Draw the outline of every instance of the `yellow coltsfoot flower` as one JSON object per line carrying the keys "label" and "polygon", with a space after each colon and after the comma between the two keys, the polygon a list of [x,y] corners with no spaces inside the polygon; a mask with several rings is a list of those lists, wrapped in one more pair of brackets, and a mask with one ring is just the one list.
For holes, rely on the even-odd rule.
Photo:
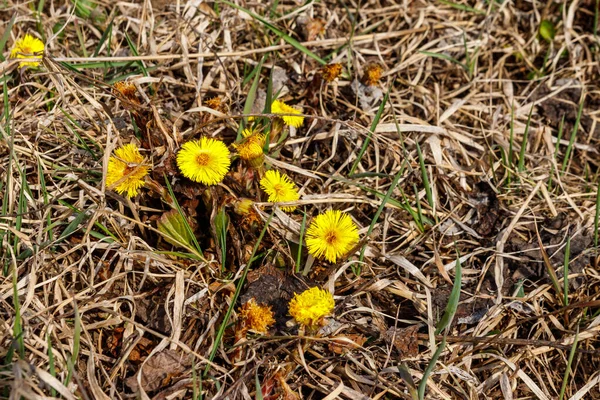
{"label": "yellow coltsfoot flower", "polygon": [[318,215],[313,221],[306,232],[306,242],[309,253],[317,258],[324,258],[330,262],[335,263],[337,259],[345,255],[357,244],[359,239],[358,228],[349,215],[338,210],[329,210],[322,214]]}
{"label": "yellow coltsfoot flower", "polygon": [[243,322],[244,328],[250,330],[263,334],[266,334],[270,326],[275,323],[274,315],[270,306],[259,305],[254,298],[252,298],[242,306],[240,310],[240,316]]}
{"label": "yellow coltsfoot flower", "polygon": [[[268,170],[260,181],[260,185],[269,196],[268,201],[271,202],[287,202],[299,200],[299,194],[296,185],[291,181],[287,175],[278,173],[280,171],[272,170]],[[295,210],[295,206],[280,207],[284,211],[291,212]]]}
{"label": "yellow coltsfoot flower", "polygon": [[317,287],[313,287],[299,294],[295,294],[289,304],[289,314],[300,324],[312,329],[318,327],[324,317],[331,314],[335,306],[335,302],[332,295],[329,291],[323,290]]}
{"label": "yellow coltsfoot flower", "polygon": [[[44,50],[44,43],[39,39],[31,35],[27,34],[22,38],[17,40],[14,45],[11,51],[10,57],[20,59],[38,57],[42,55]],[[38,61],[24,61],[19,63],[19,67],[36,67],[41,63]]]}
{"label": "yellow coltsfoot flower", "polygon": [[293,115],[296,114],[301,114],[301,111],[294,108],[279,100],[275,100],[271,106],[271,112],[274,114],[281,114],[280,118],[284,121],[285,124],[289,126],[293,126],[297,128],[303,125],[304,117],[300,115]]}
{"label": "yellow coltsfoot flower", "polygon": [[136,144],[128,144],[115,150],[114,155],[109,158],[107,169],[106,184],[110,190],[114,190],[120,194],[130,197],[136,196],[139,188],[143,187],[145,183],[144,178],[149,173],[149,166],[144,164],[144,158],[140,153]]}
{"label": "yellow coltsfoot flower", "polygon": [[264,160],[264,154],[263,150],[266,138],[263,134],[246,129],[242,132],[243,140],[239,143],[234,145],[241,159],[246,160],[252,167],[258,167],[262,165]]}
{"label": "yellow coltsfoot flower", "polygon": [[227,147],[222,141],[204,137],[199,140],[195,140],[184,143],[181,149],[177,155],[177,164],[183,175],[187,178],[206,185],[215,185],[222,181],[229,169],[230,163],[230,153]]}

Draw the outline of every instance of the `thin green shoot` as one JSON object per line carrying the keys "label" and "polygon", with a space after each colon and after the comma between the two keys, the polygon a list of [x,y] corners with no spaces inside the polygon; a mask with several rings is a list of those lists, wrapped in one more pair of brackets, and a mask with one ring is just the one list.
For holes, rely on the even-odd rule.
{"label": "thin green shoot", "polygon": [[457,249],[457,259],[455,267],[455,278],[453,288],[449,297],[448,302],[443,315],[437,325],[435,332],[436,336],[450,325],[453,318],[457,310],[460,298],[460,294],[462,282],[462,268],[460,260],[460,255]]}
{"label": "thin green shoot", "polygon": [[192,242],[194,246],[193,250],[195,255],[199,257],[200,259],[204,260],[203,253],[199,244],[188,222],[186,217],[177,200],[170,184],[169,180],[165,174],[165,180],[166,184],[172,203],[174,207],[182,217],[185,227],[188,232],[188,235],[192,238]]}
{"label": "thin green shoot", "polygon": [[[243,114],[250,114],[256,98],[258,87],[260,80],[260,74],[262,67],[267,55],[265,54],[261,59],[261,60],[253,71],[252,73],[255,74],[253,83],[247,95],[244,107]],[[242,120],[238,130],[236,141],[239,141],[242,137],[242,131],[246,128],[248,121],[246,116]]]}
{"label": "thin green shoot", "polygon": [[528,139],[528,135],[530,127],[532,114],[533,110],[533,106],[532,104],[528,117],[524,133],[520,151],[518,165],[518,169],[519,173],[523,172],[525,168],[525,158],[526,150]]}
{"label": "thin green shoot", "polygon": [[264,236],[274,214],[274,210],[273,210],[266,222],[254,246],[248,262],[245,267],[236,287],[236,290],[229,306],[218,330],[210,353],[208,359],[209,360],[202,376],[206,377],[211,367],[212,362],[217,353],[234,308],[240,295],[248,273],[254,259],[256,253]]}
{"label": "thin green shoot", "polygon": [[508,155],[507,159],[505,163],[505,167],[507,171],[507,179],[510,186],[511,179],[511,173],[513,160],[514,138],[514,98],[511,107],[510,133],[509,148]]}
{"label": "thin green shoot", "polygon": [[303,212],[303,217],[300,229],[299,238],[298,249],[296,261],[296,265],[295,272],[300,274],[300,270],[302,254],[304,236],[306,228],[306,224],[307,216],[306,212]]}
{"label": "thin green shoot", "polygon": [[256,395],[256,400],[264,400],[262,393],[262,388],[259,379],[258,374],[256,374],[255,377]]}
{"label": "thin green shoot", "polygon": [[[56,378],[56,374],[55,361],[54,355],[51,338],[50,334],[47,331],[47,336],[48,358],[48,364],[49,372],[52,376]],[[52,397],[56,397],[56,391],[53,386],[52,388],[51,386],[51,395]]]}
{"label": "thin green shoot", "polygon": [[18,351],[21,359],[25,359],[25,355],[24,334],[22,326],[22,322],[20,310],[20,304],[18,294],[18,283],[17,270],[16,265],[13,269],[13,304],[15,312],[14,316],[13,335],[16,341]]}
{"label": "thin green shoot", "polygon": [[425,390],[427,385],[427,381],[436,364],[438,359],[443,351],[446,345],[446,337],[444,334],[442,341],[435,352],[423,374],[423,376],[419,384],[418,389],[418,396],[419,400],[423,400],[425,397]]}
{"label": "thin green shoot", "polygon": [[5,61],[6,59],[3,55],[6,44],[10,36],[11,31],[17,15],[17,13],[13,13],[13,15],[8,23],[4,28],[4,32],[0,38],[0,61]]}
{"label": "thin green shoot", "polygon": [[417,213],[419,221],[421,226],[424,226],[423,220],[424,218],[420,200],[418,194],[418,189],[415,183],[413,183],[413,189],[415,193],[415,201],[417,209]]}
{"label": "thin green shoot", "polygon": [[560,146],[560,142],[562,139],[564,129],[565,115],[564,113],[559,124],[557,140],[555,145],[554,154],[555,161],[556,162],[552,163],[551,171],[548,184],[548,191],[552,190],[553,177],[555,172],[556,172],[554,166],[556,163],[558,157],[558,153]]}
{"label": "thin green shoot", "polygon": [[568,287],[568,275],[569,271],[570,253],[570,236],[567,236],[567,240],[566,245],[564,258],[563,273],[563,283],[564,303],[563,301],[564,306],[568,306],[568,294],[569,296]]}
{"label": "thin green shoot", "polygon": [[66,385],[70,382],[77,364],[77,360],[79,355],[80,346],[81,330],[81,320],[77,305],[78,304],[74,303],[74,325],[73,346],[73,350],[70,359],[68,363],[68,372],[66,380]]}
{"label": "thin green shoot", "polygon": [[226,0],[219,0],[219,2],[226,4],[232,7],[244,12],[260,22],[267,28],[289,44],[308,56],[312,58],[321,64],[325,66],[326,62],[295,39],[291,37],[279,29],[274,25],[261,16],[249,10],[231,2]]}
{"label": "thin green shoot", "polygon": [[571,374],[571,370],[573,361],[576,351],[578,343],[579,337],[579,325],[577,325],[574,341],[571,348],[568,359],[566,369],[561,387],[560,395],[559,396],[559,400],[563,400],[567,385],[569,376]]}
{"label": "thin green shoot", "polygon": [[440,2],[458,10],[471,12],[477,14],[484,15],[487,13],[486,12],[482,10],[476,9],[467,5],[452,2],[448,0],[439,0]]}
{"label": "thin green shoot", "polygon": [[[366,235],[367,239],[371,235],[379,218],[385,207],[391,197],[393,192],[397,186],[399,181],[403,174],[404,170],[404,162],[402,166],[394,178],[386,194],[378,208],[371,222]],[[359,258],[359,262],[356,267],[355,275],[360,275],[361,271],[361,265],[364,259],[364,255],[366,250],[366,244],[362,247]]]}
{"label": "thin green shoot", "polygon": [[367,136],[365,139],[357,157],[352,166],[349,172],[350,175],[354,174],[357,167],[365,153],[378,124],[382,116],[387,102],[389,97],[390,91],[393,85],[390,85],[380,105],[373,121],[371,125]]}
{"label": "thin green shoot", "polygon": [[597,250],[598,250],[599,238],[599,234],[600,212],[600,181],[599,179],[597,183],[596,202],[596,207],[594,221],[594,245],[596,249]]}
{"label": "thin green shoot", "polygon": [[419,145],[417,141],[415,141],[419,162],[422,178],[424,188],[425,188],[427,200],[430,207],[431,207],[434,219],[437,221],[437,218],[434,211],[435,210],[432,191],[427,171],[425,165],[425,160]]}
{"label": "thin green shoot", "polygon": [[561,175],[564,174],[569,161],[570,157],[578,131],[582,114],[583,108],[585,101],[585,93],[581,99],[579,106],[577,116],[573,128],[567,149],[564,157],[561,171]]}

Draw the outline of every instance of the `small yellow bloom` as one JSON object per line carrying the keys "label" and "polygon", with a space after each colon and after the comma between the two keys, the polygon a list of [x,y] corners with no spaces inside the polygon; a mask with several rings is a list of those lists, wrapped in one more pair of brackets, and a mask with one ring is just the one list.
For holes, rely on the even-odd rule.
{"label": "small yellow bloom", "polygon": [[115,150],[114,155],[109,158],[107,169],[106,184],[108,188],[128,197],[132,197],[136,196],[139,188],[143,187],[145,183],[144,178],[148,173],[150,167],[144,164],[144,158],[140,153],[136,144],[128,144]]}
{"label": "small yellow bloom", "polygon": [[134,103],[139,104],[139,100],[138,100],[136,95],[137,91],[136,86],[132,82],[124,81],[121,81],[114,83],[113,88],[118,92],[124,97],[128,100]]}
{"label": "small yellow bloom", "polygon": [[270,326],[274,324],[275,320],[270,306],[266,306],[257,304],[254,298],[252,298],[242,306],[240,310],[240,316],[243,322],[245,328],[262,334],[266,334]]}
{"label": "small yellow bloom", "polygon": [[289,115],[280,115],[286,125],[291,126],[298,127],[302,126],[305,117],[298,115],[293,114],[301,114],[301,111],[286,104],[282,101],[276,99],[271,106],[271,112],[274,114],[291,114]]}
{"label": "small yellow bloom", "polygon": [[342,65],[339,63],[332,63],[334,64],[329,64],[324,66],[322,69],[322,73],[323,79],[324,79],[328,82],[332,82],[333,81],[341,74],[342,70]]}
{"label": "small yellow bloom", "polygon": [[264,158],[263,148],[265,144],[265,135],[247,129],[242,132],[243,139],[241,143],[234,145],[241,159],[249,162],[253,166],[258,166],[262,165]]}
{"label": "small yellow bloom", "polygon": [[229,169],[230,163],[230,153],[226,145],[222,141],[209,138],[203,137],[199,140],[189,141],[183,144],[181,149],[177,155],[177,164],[183,175],[191,180],[208,185],[215,185],[222,181]]}
{"label": "small yellow bloom", "polygon": [[309,253],[318,258],[324,258],[334,264],[338,258],[346,255],[359,241],[358,228],[349,215],[338,210],[329,210],[322,214],[318,215],[312,222],[306,233],[306,242]]}
{"label": "small yellow bloom", "polygon": [[323,318],[331,313],[335,306],[333,296],[329,291],[323,290],[317,287],[313,287],[300,294],[295,294],[289,304],[289,314],[300,324],[310,328],[314,328],[318,326]]}
{"label": "small yellow bloom", "polygon": [[[269,202],[287,202],[299,200],[299,194],[296,185],[291,181],[287,175],[278,173],[280,171],[270,170],[265,172],[265,176],[261,179],[260,184],[263,189],[269,196]],[[283,211],[291,212],[295,210],[296,206],[288,206],[284,207],[281,207]]]}
{"label": "small yellow bloom", "polygon": [[374,63],[375,64],[370,64],[366,66],[364,70],[364,74],[363,78],[366,85],[371,86],[376,86],[379,82],[381,78],[383,72],[383,68],[378,64]]}
{"label": "small yellow bloom", "polygon": [[[22,59],[23,58],[31,58],[43,55],[44,48],[44,44],[41,40],[30,35],[26,34],[23,38],[17,40],[14,45],[11,51],[10,57]],[[24,61],[19,63],[19,67],[36,67],[41,63],[38,61]]]}

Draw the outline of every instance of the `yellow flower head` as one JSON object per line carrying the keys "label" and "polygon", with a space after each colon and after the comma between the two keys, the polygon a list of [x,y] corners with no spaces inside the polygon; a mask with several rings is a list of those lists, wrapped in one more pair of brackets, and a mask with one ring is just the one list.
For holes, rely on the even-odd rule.
{"label": "yellow flower head", "polygon": [[128,197],[136,196],[139,188],[143,187],[145,183],[144,178],[148,173],[150,167],[144,164],[144,158],[140,153],[136,144],[128,144],[115,150],[114,155],[109,158],[107,170],[106,183],[108,188]]}
{"label": "yellow flower head", "polygon": [[248,161],[254,166],[261,166],[264,158],[263,148],[265,144],[265,135],[247,129],[242,132],[243,139],[241,143],[234,145],[241,159]]}
{"label": "yellow flower head", "polygon": [[[279,100],[275,100],[271,106],[271,112],[274,114],[301,114],[301,111],[294,108],[290,106]],[[291,126],[298,127],[302,126],[304,120],[304,116],[294,115],[280,115],[286,125]]]}
{"label": "yellow flower head", "polygon": [[[44,50],[44,44],[41,40],[30,35],[26,34],[23,38],[17,40],[14,45],[11,51],[10,58],[32,58],[37,56],[41,56]],[[19,67],[36,67],[41,63],[38,61],[24,61],[19,63]]]}
{"label": "yellow flower head", "polygon": [[324,66],[322,69],[322,75],[324,79],[328,82],[332,82],[333,81],[341,74],[342,70],[342,64],[338,63],[332,63],[334,64],[329,64]]}
{"label": "yellow flower head", "polygon": [[318,215],[313,221],[306,232],[306,242],[309,253],[318,258],[324,258],[334,264],[338,258],[345,255],[358,243],[359,237],[357,227],[349,215],[338,210],[329,210],[322,214]]}
{"label": "yellow flower head", "polygon": [[226,145],[222,141],[209,138],[203,137],[199,140],[189,141],[183,144],[181,149],[177,155],[177,164],[183,175],[193,181],[202,183],[206,185],[214,185],[222,181],[229,169],[230,163],[230,153]]}
{"label": "yellow flower head", "polygon": [[324,317],[332,312],[335,306],[333,296],[329,291],[323,290],[317,287],[313,287],[300,294],[295,294],[289,304],[289,314],[300,324],[310,328],[314,328],[318,326],[322,319]]}
{"label": "yellow flower head", "polygon": [[118,81],[113,86],[115,90],[128,100],[139,105],[139,101],[136,96],[137,90],[135,86],[132,82],[124,81]]}
{"label": "yellow flower head", "polygon": [[[260,184],[263,189],[269,196],[269,202],[284,202],[295,201],[299,199],[299,194],[296,185],[290,180],[288,176],[284,174],[282,175],[277,170],[270,170],[265,172],[265,176],[261,179]],[[297,207],[293,206],[288,206],[284,207],[281,207],[283,211],[292,212]]]}
{"label": "yellow flower head", "polygon": [[381,78],[383,72],[383,68],[378,64],[374,63],[375,64],[370,64],[366,66],[364,70],[364,74],[363,78],[366,85],[371,86],[376,86],[379,82]]}
{"label": "yellow flower head", "polygon": [[265,306],[257,304],[254,298],[252,298],[242,306],[240,310],[240,315],[245,328],[262,334],[266,334],[270,326],[275,323],[275,320],[270,306]]}

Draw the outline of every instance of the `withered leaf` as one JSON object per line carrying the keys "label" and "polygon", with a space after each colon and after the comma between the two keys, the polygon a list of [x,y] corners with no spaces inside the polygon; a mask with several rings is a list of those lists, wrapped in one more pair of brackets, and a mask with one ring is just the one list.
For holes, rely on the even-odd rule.
{"label": "withered leaf", "polygon": [[[144,391],[148,392],[157,390],[165,387],[171,383],[171,381],[185,371],[191,364],[189,355],[183,355],[174,350],[167,349],[160,352],[151,357],[142,367],[141,378],[141,384]],[[127,378],[126,383],[129,388],[133,391],[138,391],[137,374],[139,371],[133,376]]]}
{"label": "withered leaf", "polygon": [[395,348],[399,351],[401,358],[415,357],[418,353],[418,336],[417,336],[419,325],[415,325],[405,328],[395,328],[393,327],[387,330],[385,334],[385,338],[386,342],[393,344]]}

